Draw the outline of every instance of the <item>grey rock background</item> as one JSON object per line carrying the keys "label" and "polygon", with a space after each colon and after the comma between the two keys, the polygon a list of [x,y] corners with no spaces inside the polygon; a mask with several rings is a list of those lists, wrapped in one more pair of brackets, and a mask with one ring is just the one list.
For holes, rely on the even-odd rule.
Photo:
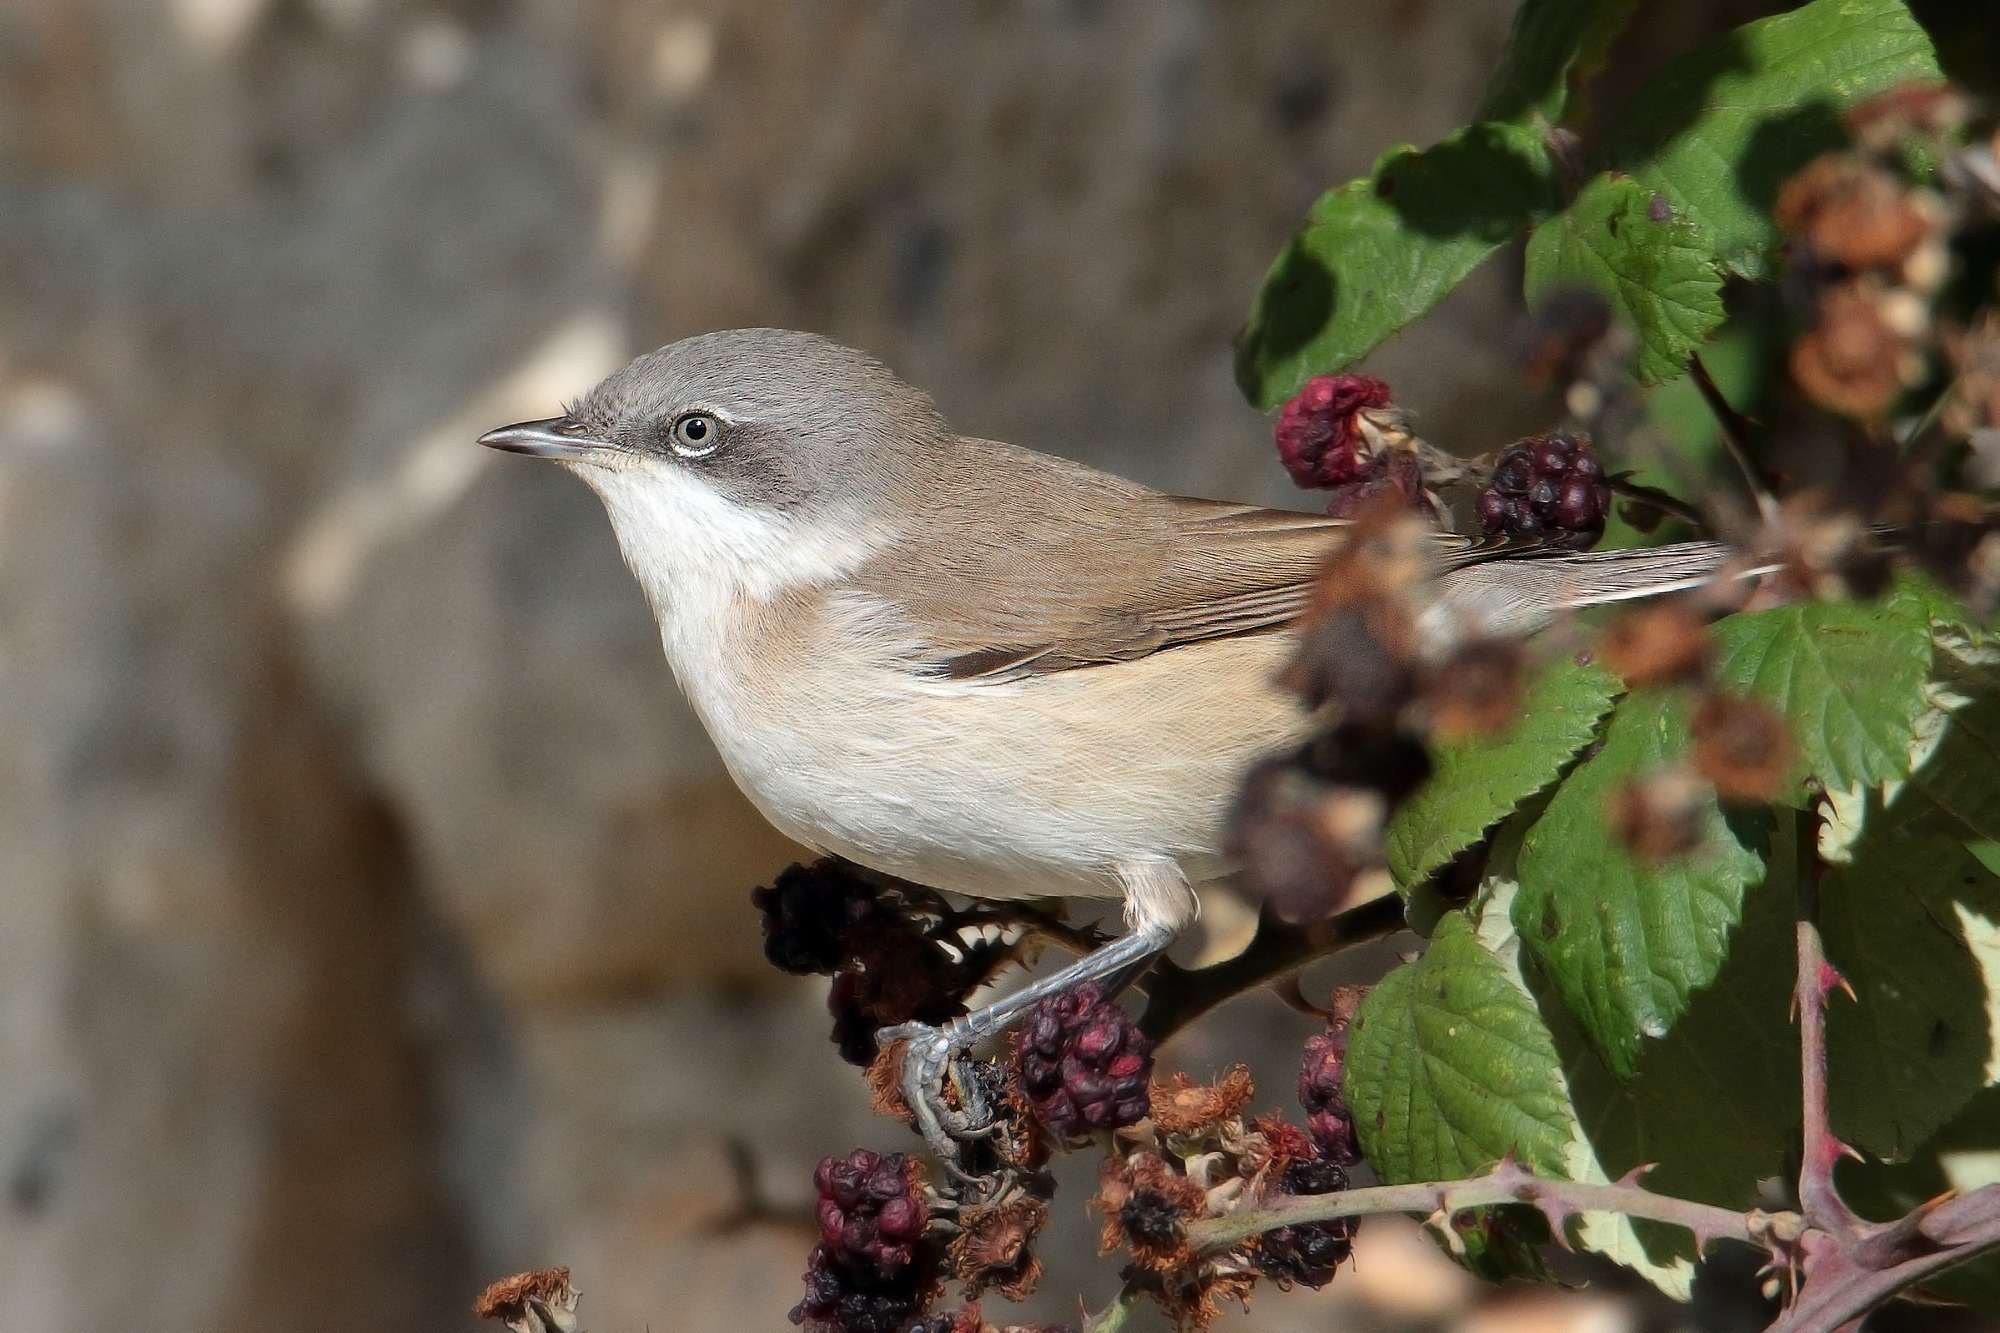
{"label": "grey rock background", "polygon": [[[570,478],[471,445],[486,426],[546,413],[633,353],[690,332],[751,322],[812,328],[870,348],[935,395],[962,428],[1071,454],[1174,489],[1285,502],[1266,427],[1232,388],[1227,344],[1268,261],[1311,198],[1394,143],[1434,138],[1470,109],[1506,33],[1509,0],[5,0],[0,25],[0,1261],[10,1276],[0,1332],[458,1329],[480,1284],[519,1267],[572,1264],[594,1329],[778,1328],[796,1295],[807,1233],[784,1219],[735,1223],[734,1141],[777,1208],[802,1206],[818,1156],[901,1133],[867,1117],[858,1080],[827,1044],[820,991],[764,967],[746,891],[792,854],[732,789],[675,688],[595,501]],[[1373,361],[1437,442],[1478,451],[1537,422],[1501,352],[1514,283],[1498,262]],[[1260,1327],[1357,1326],[1456,1308],[1463,1291],[1403,1231],[1381,1228],[1363,1277],[1324,1296],[1261,1297]],[[1249,1052],[1284,1102],[1304,1021],[1255,996],[1169,1053],[1200,1073]],[[1083,1164],[1038,1311],[1054,1319],[1108,1290],[1081,1214]]]}

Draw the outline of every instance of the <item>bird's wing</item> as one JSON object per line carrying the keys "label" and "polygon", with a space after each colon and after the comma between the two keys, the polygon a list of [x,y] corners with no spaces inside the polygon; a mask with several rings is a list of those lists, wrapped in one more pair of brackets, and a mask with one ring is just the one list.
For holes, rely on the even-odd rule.
{"label": "bird's wing", "polygon": [[[911,623],[930,627],[912,669],[943,680],[1000,682],[1127,661],[1183,645],[1278,630],[1295,620],[1311,597],[1316,577],[1351,523],[1345,519],[1201,499],[1167,496],[1061,460],[1009,450],[997,456],[1022,474],[997,479],[1019,493],[1047,495],[1037,517],[1012,532],[988,531],[962,522],[948,525],[949,539],[916,534],[860,573],[859,585],[903,604]],[[1583,554],[1557,551],[1531,540],[1490,540],[1440,532],[1441,606],[1473,616],[1491,632],[1516,632],[1562,608],[1631,596],[1712,571],[1722,560],[1720,548]],[[968,514],[994,512],[973,493],[962,501]]]}

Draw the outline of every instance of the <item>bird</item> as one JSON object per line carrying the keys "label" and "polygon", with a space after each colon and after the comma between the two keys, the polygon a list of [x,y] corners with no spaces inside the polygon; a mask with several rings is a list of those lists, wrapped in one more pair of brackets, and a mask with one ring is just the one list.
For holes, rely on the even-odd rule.
{"label": "bird", "polygon": [[[658,623],[667,661],[735,782],[771,825],[803,846],[910,882],[986,900],[1049,896],[1122,900],[1127,932],[1059,971],[940,1028],[913,1024],[880,1035],[904,1038],[903,1090],[922,1131],[942,1156],[970,1126],[940,1093],[956,1062],[1048,995],[1131,970],[1168,946],[1198,915],[1197,885],[1229,873],[1223,822],[1245,768],[1305,736],[1313,720],[1277,679],[1322,566],[1352,525],[1342,518],[1167,494],[1053,455],[954,432],[932,400],[871,356],[814,333],[741,328],[689,337],[633,359],[555,417],[503,426],[479,437],[483,446],[557,461],[595,491]],[[1535,551],[1440,531],[1434,617],[1476,623],[1482,633],[1526,633],[1563,610],[1694,586],[1715,575],[1729,553],[1711,541],[1617,552]]]}

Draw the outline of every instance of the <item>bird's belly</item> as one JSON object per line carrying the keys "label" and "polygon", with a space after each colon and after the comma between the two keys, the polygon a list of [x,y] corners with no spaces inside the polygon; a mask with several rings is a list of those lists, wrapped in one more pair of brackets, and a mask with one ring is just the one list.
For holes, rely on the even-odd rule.
{"label": "bird's belly", "polygon": [[739,786],[780,830],[809,846],[935,887],[993,898],[1042,895],[1117,896],[1116,866],[1126,861],[1173,859],[1195,880],[1222,873],[1221,826],[1243,769],[1256,757],[1297,737],[1305,722],[1296,703],[1269,684],[1289,640],[1268,635],[1187,646],[1136,661],[1058,673],[1000,685],[939,685],[892,668],[795,673],[779,687],[712,690],[694,701]]}

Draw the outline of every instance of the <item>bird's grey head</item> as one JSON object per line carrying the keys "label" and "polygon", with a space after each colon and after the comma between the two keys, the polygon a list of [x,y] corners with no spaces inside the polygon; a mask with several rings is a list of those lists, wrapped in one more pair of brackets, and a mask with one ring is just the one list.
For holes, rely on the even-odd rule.
{"label": "bird's grey head", "polygon": [[932,402],[867,355],[813,334],[751,328],[691,337],[638,358],[603,381],[560,417],[503,427],[480,437],[490,447],[557,460],[588,482],[603,500],[629,563],[659,609],[688,604],[697,589],[768,596],[789,585],[833,580],[894,539],[896,519],[932,489],[950,434]]}
{"label": "bird's grey head", "polygon": [[744,329],[694,336],[639,357],[601,382],[561,417],[503,428],[481,438],[489,446],[561,460],[602,492],[612,473],[627,483],[649,477],[700,484],[737,507],[815,518],[852,518],[854,508],[907,502],[910,483],[931,464],[947,429],[931,400],[865,354],[814,334],[772,329]]}

